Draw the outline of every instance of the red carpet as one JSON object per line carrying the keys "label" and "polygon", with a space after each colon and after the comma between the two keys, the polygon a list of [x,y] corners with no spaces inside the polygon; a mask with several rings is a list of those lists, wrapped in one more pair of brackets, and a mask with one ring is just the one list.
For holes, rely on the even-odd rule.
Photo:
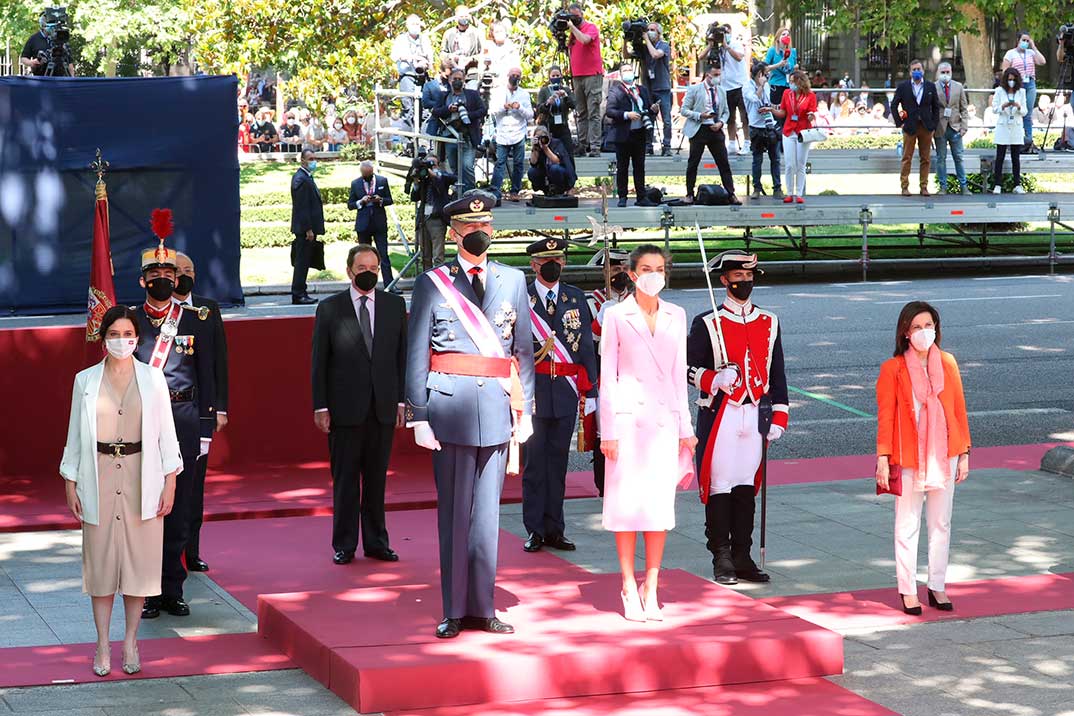
{"label": "red carpet", "polygon": [[410,709],[387,712],[384,716],[473,716],[476,712],[483,716],[697,716],[702,713],[706,716],[898,716],[894,712],[820,678],[728,686],[581,697],[481,705],[479,712],[472,706],[450,707],[416,710]]}
{"label": "red carpet", "polygon": [[143,671],[130,677],[121,671],[122,657],[122,642],[112,644],[112,673],[107,677],[97,678],[91,670],[96,644],[25,647],[0,649],[0,688],[46,685],[58,683],[91,683],[105,681],[265,671],[295,668],[295,664],[254,633],[141,640],[139,647]]}
{"label": "red carpet", "polygon": [[1023,576],[947,584],[947,594],[955,607],[955,611],[947,612],[928,607],[925,587],[921,586],[918,594],[925,610],[921,616],[907,615],[900,609],[896,588],[768,598],[761,601],[820,626],[837,631],[853,629],[892,626],[944,620],[960,620],[1023,613],[1073,609],[1074,605],[1074,573]]}

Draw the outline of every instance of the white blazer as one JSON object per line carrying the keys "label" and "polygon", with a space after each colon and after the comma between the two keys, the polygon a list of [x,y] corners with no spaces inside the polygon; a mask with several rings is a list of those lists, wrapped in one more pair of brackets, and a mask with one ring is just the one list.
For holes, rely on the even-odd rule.
{"label": "white blazer", "polygon": [[[1011,145],[1020,146],[1025,142],[1023,119],[1028,112],[1025,90],[1020,88],[1015,94],[1011,95],[1002,87],[997,87],[994,92],[992,106],[996,122],[993,136],[995,145]],[[1017,103],[1016,107],[1004,109],[1000,108],[1008,101],[1013,101]]]}
{"label": "white blazer", "polygon": [[[156,516],[164,486],[165,475],[182,470],[183,463],[174,424],[168,387],[163,372],[134,359],[134,375],[142,404],[141,519],[146,520]],[[59,470],[63,478],[76,483],[76,491],[83,507],[83,522],[99,526],[99,503],[96,405],[105,367],[103,361],[80,372],[75,376],[67,440]]]}

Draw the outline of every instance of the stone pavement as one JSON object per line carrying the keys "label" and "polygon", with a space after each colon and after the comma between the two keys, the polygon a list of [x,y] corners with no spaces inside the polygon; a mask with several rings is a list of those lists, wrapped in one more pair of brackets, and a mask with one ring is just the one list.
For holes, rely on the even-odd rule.
{"label": "stone pavement", "polygon": [[[846,673],[830,680],[907,716],[1074,716],[1074,602],[1070,610],[846,631]],[[891,497],[876,498],[869,480],[777,487],[769,493],[768,567],[773,583],[738,587],[757,597],[894,587]],[[949,582],[1074,571],[1074,480],[1039,472],[976,470],[956,494]],[[355,712],[301,671],[282,672],[193,677],[133,682],[0,690],[0,714],[82,716],[112,714],[159,714],[163,716],[229,716],[235,714],[314,716]],[[77,532],[0,534],[0,646],[93,640],[88,600],[80,592]],[[145,623],[142,638],[252,630],[253,616],[198,574],[191,583],[193,617]],[[600,527],[600,500],[574,500],[567,505],[568,534],[579,546],[578,552],[559,554],[593,572],[617,571],[613,538]],[[703,512],[695,494],[681,494],[677,506],[678,527],[669,537],[664,565],[711,578],[711,562],[704,547]],[[522,536],[521,505],[503,506],[501,527]],[[926,542],[922,537],[920,566],[923,580]]]}

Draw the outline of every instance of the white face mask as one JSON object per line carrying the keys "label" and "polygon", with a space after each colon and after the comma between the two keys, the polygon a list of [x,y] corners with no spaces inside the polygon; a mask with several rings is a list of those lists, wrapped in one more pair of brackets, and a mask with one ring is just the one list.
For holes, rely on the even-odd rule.
{"label": "white face mask", "polygon": [[1014,88],[1016,84],[1016,80],[1008,80],[1007,84],[1010,88]]}
{"label": "white face mask", "polygon": [[352,116],[346,119],[347,124],[355,124],[357,120],[356,117]]}
{"label": "white face mask", "polygon": [[941,73],[939,77],[939,78],[941,82],[946,83],[950,82],[951,78],[951,74],[947,73]]}
{"label": "white face mask", "polygon": [[935,329],[925,328],[910,334],[910,342],[914,349],[921,351],[926,351],[930,349],[935,342],[936,337],[936,333]]}
{"label": "white face mask", "polygon": [[665,276],[661,273],[651,272],[640,275],[635,283],[636,287],[646,295],[654,297],[658,295],[665,286]]}
{"label": "white face mask", "polygon": [[137,347],[138,342],[138,338],[107,338],[105,341],[106,350],[110,356],[118,360],[123,360],[131,356]]}

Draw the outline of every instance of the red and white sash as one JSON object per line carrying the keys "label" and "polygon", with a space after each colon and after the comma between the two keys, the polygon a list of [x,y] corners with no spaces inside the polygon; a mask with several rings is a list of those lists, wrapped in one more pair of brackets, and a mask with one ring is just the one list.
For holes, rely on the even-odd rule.
{"label": "red and white sash", "polygon": [[[534,339],[541,345],[545,344],[550,336],[554,336],[553,349],[553,359],[559,363],[573,363],[569,353],[558,337],[553,332],[545,321],[536,312],[532,306],[530,310],[531,322],[531,329]],[[579,392],[576,378],[567,376],[559,376],[565,377],[576,394]]]}
{"label": "red and white sash", "polygon": [[149,364],[152,368],[162,369],[168,360],[175,337],[178,332],[178,326],[182,313],[182,307],[178,302],[173,302],[163,322],[150,359]]}

